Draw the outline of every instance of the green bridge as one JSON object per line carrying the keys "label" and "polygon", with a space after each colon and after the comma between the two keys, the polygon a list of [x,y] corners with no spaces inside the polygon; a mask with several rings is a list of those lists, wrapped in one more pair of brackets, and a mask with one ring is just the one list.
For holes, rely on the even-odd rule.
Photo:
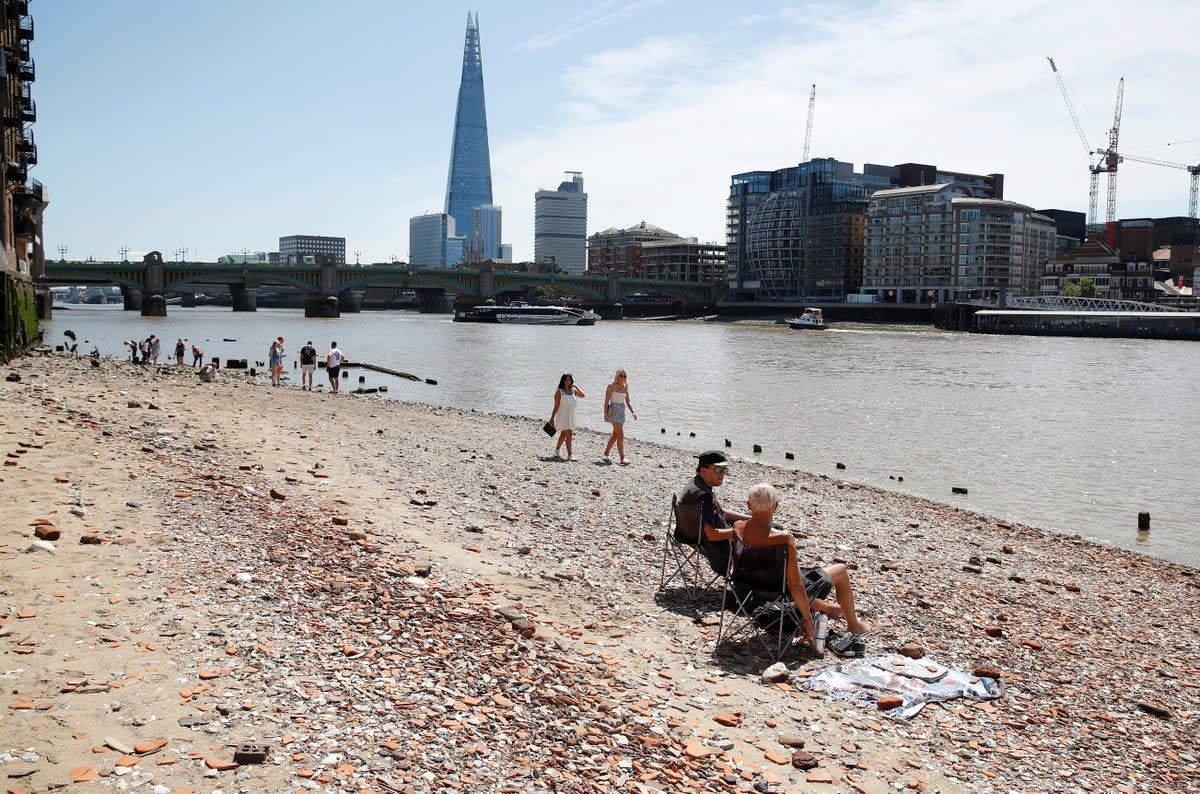
{"label": "green bridge", "polygon": [[600,309],[613,308],[636,293],[652,292],[679,301],[686,310],[696,310],[716,304],[715,284],[496,269],[492,264],[469,268],[417,267],[402,264],[346,265],[327,262],[292,266],[190,262],[164,263],[159,252],[150,252],[142,262],[46,261],[42,281],[45,286],[96,284],[118,285],[123,291],[126,309],[140,309],[144,316],[165,316],[167,293],[181,293],[202,285],[226,285],[232,294],[234,311],[255,311],[258,292],[263,287],[292,287],[305,293],[305,316],[328,317],[361,310],[364,289],[371,286],[390,287],[416,292],[423,312],[445,304],[448,293],[459,305],[521,297],[539,287],[578,299],[583,306]]}

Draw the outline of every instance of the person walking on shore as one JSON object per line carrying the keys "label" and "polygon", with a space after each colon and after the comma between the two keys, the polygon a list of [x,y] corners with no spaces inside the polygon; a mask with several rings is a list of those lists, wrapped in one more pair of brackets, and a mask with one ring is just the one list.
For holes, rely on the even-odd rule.
{"label": "person walking on shore", "polygon": [[157,366],[161,351],[161,340],[157,335],[153,335],[150,339],[150,352],[152,363]]}
{"label": "person walking on shore", "polygon": [[302,390],[312,390],[313,386],[314,371],[316,366],[316,362],[317,352],[310,339],[299,351],[299,360],[302,378]]}
{"label": "person walking on shore", "polygon": [[326,358],[326,364],[327,374],[330,382],[332,393],[336,394],[339,392],[340,380],[340,369],[345,359],[343,352],[337,346],[337,342],[333,341]]}
{"label": "person walking on shore", "polygon": [[631,403],[625,369],[621,369],[616,372],[613,382],[607,386],[604,402],[604,419],[612,424],[612,430],[604,451],[605,462],[611,462],[609,456],[614,443],[617,448],[621,465],[628,465],[624,451],[624,439],[623,430],[626,408],[636,421],[637,415]]}
{"label": "person walking on shore", "polygon": [[182,338],[178,338],[175,348],[175,358],[177,366],[183,366],[186,350],[184,341]]}
{"label": "person walking on shore", "polygon": [[191,351],[193,356],[193,368],[197,368],[202,364],[203,360],[204,352],[201,346],[197,343],[192,345]]}
{"label": "person walking on shore", "polygon": [[561,457],[559,450],[565,445],[567,460],[574,460],[572,442],[576,413],[576,398],[584,398],[585,394],[575,386],[573,376],[568,373],[562,375],[555,393],[554,404],[550,421],[560,433],[555,448],[555,458]]}
{"label": "person walking on shore", "polygon": [[285,352],[284,351],[284,336],[279,336],[271,345],[268,352],[269,366],[272,385],[277,387],[281,385],[281,377],[283,368]]}

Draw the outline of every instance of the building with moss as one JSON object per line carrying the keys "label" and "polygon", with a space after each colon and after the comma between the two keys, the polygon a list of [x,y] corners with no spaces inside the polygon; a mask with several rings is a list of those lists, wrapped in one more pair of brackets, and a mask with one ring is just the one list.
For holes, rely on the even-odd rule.
{"label": "building with moss", "polygon": [[34,37],[34,23],[27,0],[0,0],[0,46],[4,50],[0,62],[0,111],[3,115],[3,162],[0,171],[0,335],[0,360],[8,360],[41,340],[39,317],[49,317],[50,297],[48,289],[36,286],[44,271],[43,212],[48,203],[47,191],[39,181],[30,177],[30,169],[39,162],[33,129],[38,114],[31,90],[36,74],[31,48]]}

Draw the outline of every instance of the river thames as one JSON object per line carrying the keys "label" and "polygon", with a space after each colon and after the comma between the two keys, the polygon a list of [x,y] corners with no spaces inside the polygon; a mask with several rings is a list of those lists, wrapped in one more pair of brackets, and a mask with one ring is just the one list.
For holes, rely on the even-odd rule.
{"label": "river thames", "polygon": [[[548,419],[558,377],[569,371],[586,395],[577,408],[581,426],[607,433],[602,417],[602,395],[616,368],[626,368],[638,419],[626,422],[626,436],[698,451],[731,443],[730,455],[912,493],[1006,519],[1078,535],[1194,566],[1200,564],[1200,531],[1193,473],[1200,469],[1195,433],[1200,424],[1200,402],[1192,392],[1200,380],[1200,344],[1189,342],[975,335],[915,326],[844,324],[823,332],[797,331],[766,321],[710,322],[602,321],[590,328],[453,323],[448,316],[396,311],[344,315],[338,319],[305,319],[298,309],[269,309],[237,314],[226,308],[170,309],[168,318],[145,318],[116,306],[76,306],[56,312],[46,329],[47,344],[63,344],[68,329],[79,339],[79,352],[129,357],[123,341],[158,334],[166,362],[178,337],[202,344],[207,357],[265,359],[270,340],[285,335],[290,383],[299,384],[293,363],[303,343],[311,338],[322,355],[334,339],[351,360],[376,364],[438,381],[431,385],[354,369],[345,387],[386,385],[392,398]],[[584,461],[601,457],[603,439],[576,442],[576,455]],[[735,476],[724,498],[734,504],[751,485]],[[1152,532],[1136,533],[1138,511],[1151,512]],[[952,495],[953,486],[968,488],[968,495]]]}

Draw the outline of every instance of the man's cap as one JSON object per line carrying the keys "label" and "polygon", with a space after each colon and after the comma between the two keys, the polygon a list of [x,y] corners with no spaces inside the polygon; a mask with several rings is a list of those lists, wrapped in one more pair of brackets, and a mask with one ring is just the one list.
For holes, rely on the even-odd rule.
{"label": "man's cap", "polygon": [[283,336],[279,336],[276,340],[281,342],[286,340],[284,338]]}
{"label": "man's cap", "polygon": [[710,450],[697,456],[699,461],[698,465],[701,467],[712,465],[723,468],[729,465],[728,461],[723,452],[716,450]]}

